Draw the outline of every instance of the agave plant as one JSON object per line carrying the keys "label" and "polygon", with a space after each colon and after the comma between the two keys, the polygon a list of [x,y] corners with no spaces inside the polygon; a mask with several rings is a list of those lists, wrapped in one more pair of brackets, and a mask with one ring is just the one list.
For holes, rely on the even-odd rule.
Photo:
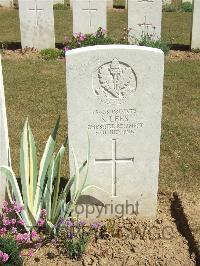
{"label": "agave plant", "polygon": [[[20,169],[21,185],[22,189],[20,190],[15,173],[13,172],[12,168],[5,166],[1,166],[0,169],[6,176],[8,181],[7,191],[11,202],[15,201],[25,207],[20,216],[24,221],[27,231],[38,223],[36,222],[39,220],[42,208],[45,208],[47,212],[47,224],[51,229],[61,219],[67,219],[75,206],[81,194],[92,186],[85,186],[87,175],[87,161],[84,162],[81,167],[78,166],[77,159],[74,153],[75,169],[75,174],[70,178],[62,191],[60,191],[60,184],[61,176],[60,176],[62,160],[66,149],[66,141],[61,147],[57,154],[54,154],[56,139],[60,118],[59,118],[46,144],[39,167],[38,167],[35,141],[27,118],[26,122],[25,122],[21,139],[20,150]],[[70,189],[74,183],[74,191],[72,194],[72,199],[67,202],[66,201],[69,195]],[[86,169],[82,183],[80,174],[85,167]],[[89,157],[89,151],[88,153],[88,159]]]}

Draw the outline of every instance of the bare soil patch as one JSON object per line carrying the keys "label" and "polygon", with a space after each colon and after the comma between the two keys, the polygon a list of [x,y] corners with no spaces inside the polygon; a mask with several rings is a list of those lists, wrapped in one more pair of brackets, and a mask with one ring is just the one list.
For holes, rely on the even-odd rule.
{"label": "bare soil patch", "polygon": [[[40,52],[34,49],[27,49],[25,50],[17,49],[15,50],[5,50],[3,54],[3,57],[7,59],[19,60],[20,59],[32,59],[41,58]],[[200,52],[198,53],[193,52],[189,51],[177,51],[171,50],[167,56],[166,55],[166,60],[169,61],[177,61],[196,60],[200,60]]]}
{"label": "bare soil patch", "polygon": [[171,215],[171,207],[173,198],[168,194],[161,194],[160,192],[159,199],[158,213],[155,220],[140,220],[135,217],[127,218],[118,218],[111,220],[114,222],[115,226],[104,234],[102,234],[103,238],[96,241],[98,242],[91,241],[88,245],[85,253],[80,261],[73,261],[68,258],[64,249],[57,244],[50,243],[40,249],[33,258],[26,261],[25,265],[72,265],[76,266],[81,265],[131,265],[164,265],[168,266],[179,265],[184,265],[191,266],[196,265],[194,254],[190,253],[190,249],[188,245],[188,241],[181,235],[177,228],[177,222]]}
{"label": "bare soil patch", "polygon": [[177,51],[171,50],[167,56],[166,57],[167,60],[170,61],[179,61],[196,60],[200,60],[200,52],[196,53],[191,51]]}

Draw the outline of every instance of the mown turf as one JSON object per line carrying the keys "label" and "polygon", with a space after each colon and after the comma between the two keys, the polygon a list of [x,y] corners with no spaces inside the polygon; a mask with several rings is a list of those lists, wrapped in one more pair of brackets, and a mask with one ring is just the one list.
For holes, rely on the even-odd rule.
{"label": "mown turf", "polygon": [[[163,13],[162,26],[162,38],[166,41],[171,44],[190,45],[190,35],[192,22],[191,20],[192,18],[191,13],[176,13]],[[6,10],[0,9],[0,42],[20,42],[20,38],[19,19],[18,10]],[[55,18],[55,27],[56,43],[62,43],[64,39],[64,35],[71,37],[72,35],[72,11],[69,9],[65,10],[54,10]],[[121,38],[122,29],[127,26],[127,10],[121,10],[116,11],[112,10],[108,12],[108,32],[113,38],[117,39]]]}

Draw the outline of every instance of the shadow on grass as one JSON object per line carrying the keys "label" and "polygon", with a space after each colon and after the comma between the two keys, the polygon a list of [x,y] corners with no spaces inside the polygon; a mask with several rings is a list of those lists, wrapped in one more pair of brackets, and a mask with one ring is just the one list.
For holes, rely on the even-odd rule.
{"label": "shadow on grass", "polygon": [[170,49],[173,50],[186,51],[190,51],[191,50],[190,45],[176,44],[170,44]]}
{"label": "shadow on grass", "polygon": [[172,216],[175,220],[177,228],[179,232],[188,242],[189,251],[190,255],[194,254],[195,255],[196,265],[200,265],[200,251],[194,237],[192,233],[186,216],[183,209],[181,201],[177,193],[175,193],[177,192],[173,193],[173,199],[171,203],[171,214]]}

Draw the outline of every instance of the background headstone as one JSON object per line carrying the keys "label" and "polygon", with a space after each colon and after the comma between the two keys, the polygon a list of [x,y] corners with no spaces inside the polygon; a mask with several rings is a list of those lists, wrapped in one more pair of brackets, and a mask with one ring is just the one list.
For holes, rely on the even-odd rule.
{"label": "background headstone", "polygon": [[[106,0],[107,2],[107,7],[108,9],[112,9],[113,8],[113,4],[114,0]],[[73,1],[75,0],[70,0],[70,6],[72,9],[73,5]]]}
{"label": "background headstone", "polygon": [[193,20],[192,31],[191,48],[194,49],[200,49],[200,1],[198,0],[194,0],[193,13]]}
{"label": "background headstone", "polygon": [[12,7],[13,3],[13,0],[0,0],[0,6],[7,7]]}
{"label": "background headstone", "polygon": [[53,0],[53,4],[64,4],[64,0]]}
{"label": "background headstone", "polygon": [[73,3],[73,33],[75,34],[80,32],[85,34],[88,33],[94,33],[99,29],[97,28],[101,27],[106,30],[107,26],[107,8],[106,10],[107,1],[105,0],[74,0]]}
{"label": "background headstone", "polygon": [[[182,0],[182,3],[187,2],[193,3],[193,0]],[[194,1],[195,1],[196,0],[194,0]]]}
{"label": "background headstone", "polygon": [[107,0],[107,7],[108,9],[112,9],[113,7],[113,0]]}
{"label": "background headstone", "polygon": [[46,48],[55,48],[54,22],[53,5],[53,0],[19,0],[19,10],[20,22],[21,40],[22,48],[28,47],[33,48],[33,47],[40,50]]}
{"label": "background headstone", "polygon": [[[0,165],[9,165],[9,143],[8,134],[7,119],[6,112],[5,99],[3,82],[3,78],[1,62],[1,54],[0,56]],[[2,204],[2,203],[5,199],[6,183],[6,178],[0,171],[0,209]]]}
{"label": "background headstone", "polygon": [[[74,149],[80,164],[86,160],[88,147],[87,134],[90,141],[90,151],[89,170],[87,184],[95,184],[106,192],[94,189],[87,192],[86,198],[91,200],[101,207],[110,204],[114,207],[101,214],[100,218],[108,216],[114,216],[116,206],[123,205],[126,210],[125,204],[131,204],[136,211],[138,205],[139,214],[143,216],[154,216],[156,212],[158,182],[162,103],[164,64],[164,55],[161,50],[144,47],[120,45],[108,45],[83,48],[76,49],[66,53],[68,112],[68,129],[69,143]],[[71,175],[74,171],[74,161],[70,153],[70,167]],[[76,213],[81,213],[80,208]]]}
{"label": "background headstone", "polygon": [[128,0],[128,28],[133,30],[130,31],[130,36],[129,40],[131,41],[131,36],[135,36],[133,38],[140,39],[142,35],[148,34],[150,35],[155,39],[160,38],[161,34],[161,30],[162,10],[162,1],[158,0]]}

